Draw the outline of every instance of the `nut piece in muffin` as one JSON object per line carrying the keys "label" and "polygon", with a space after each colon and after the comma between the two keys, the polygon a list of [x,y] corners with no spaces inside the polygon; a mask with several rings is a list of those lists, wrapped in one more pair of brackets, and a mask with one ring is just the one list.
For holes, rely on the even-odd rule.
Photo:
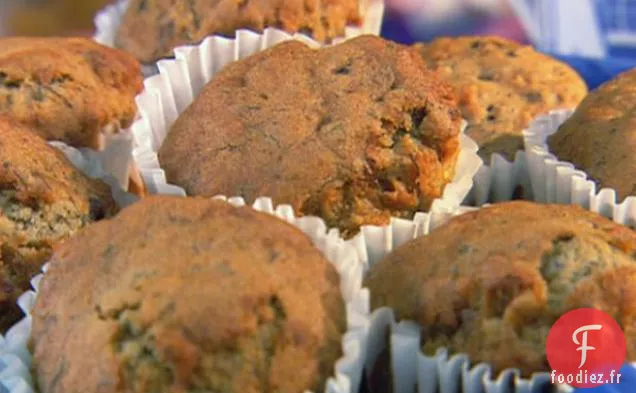
{"label": "nut piece in muffin", "polygon": [[290,33],[304,33],[321,42],[328,42],[345,34],[345,26],[360,25],[361,19],[358,0],[332,0],[328,1],[308,0],[266,0],[254,1],[220,0],[212,2],[208,0],[131,0],[117,33],[115,41],[116,46],[132,53],[143,63],[150,63],[165,57],[170,57],[174,48],[183,45],[196,43],[211,35],[234,37],[236,30],[245,29],[261,32],[268,27],[274,27]]}
{"label": "nut piece in muffin", "polygon": [[548,140],[549,150],[561,160],[571,162],[576,168],[584,171],[599,186],[615,189],[619,200],[636,195],[636,160],[634,156],[636,149],[636,69],[632,69],[599,87],[585,98],[575,112]]}
{"label": "nut piece in muffin", "polygon": [[0,114],[10,116],[31,128],[47,140],[57,140],[76,147],[101,148],[103,135],[130,126],[136,113],[134,97],[142,90],[142,77],[139,64],[130,54],[100,45],[88,38],[41,38],[9,37],[0,39]]}
{"label": "nut piece in muffin", "polygon": [[356,233],[361,225],[383,225],[389,223],[390,216],[409,217],[417,210],[427,210],[453,176],[459,152],[461,119],[449,87],[426,70],[422,60],[412,49],[373,36],[363,36],[338,45],[316,50],[296,41],[286,42],[230,65],[218,74],[202,91],[197,99],[175,122],[159,150],[159,160],[170,182],[185,188],[187,194],[196,196],[239,195],[250,201],[260,196],[271,196],[276,203],[291,204],[298,214],[322,216],[329,226],[340,228],[346,236]]}
{"label": "nut piece in muffin", "polygon": [[422,327],[423,350],[431,356],[439,347],[447,347],[451,352],[469,354],[472,361],[490,363],[496,373],[508,368],[518,368],[526,378],[532,373],[550,370],[545,353],[545,343],[550,326],[563,314],[576,308],[596,308],[609,313],[621,326],[626,336],[628,361],[636,361],[636,232],[580,207],[564,205],[544,205],[527,202],[506,202],[455,217],[426,236],[418,238],[400,247],[371,269],[366,283],[369,287],[374,308],[386,306],[393,308],[397,318],[417,321]]}
{"label": "nut piece in muffin", "polygon": [[93,392],[98,385],[101,393],[146,393],[191,392],[240,393],[321,391],[328,377],[332,376],[335,362],[341,355],[341,337],[346,327],[345,311],[336,270],[303,232],[286,222],[247,207],[236,208],[225,202],[204,198],[149,197],[121,212],[117,217],[88,227],[57,250],[43,279],[33,313],[32,344],[35,372],[42,393],[60,392],[75,393]]}
{"label": "nut piece in muffin", "polygon": [[489,164],[492,153],[497,153],[510,160],[514,160],[515,153],[523,148],[522,132],[533,118],[552,110],[574,108],[587,94],[587,86],[580,76],[566,64],[536,51],[532,48],[498,37],[458,37],[454,38],[440,38],[432,42],[415,46],[431,69],[439,73],[455,88],[460,108],[464,117],[468,122],[467,134],[479,144],[481,157]]}
{"label": "nut piece in muffin", "polygon": [[117,211],[109,186],[97,180],[90,179],[72,165],[62,153],[50,146],[40,137],[23,126],[0,116],[0,287],[0,331],[4,332],[22,316],[16,302],[17,298],[26,290],[30,289],[29,282],[32,277],[39,273],[42,266],[50,256],[54,245],[90,222],[112,215]]}

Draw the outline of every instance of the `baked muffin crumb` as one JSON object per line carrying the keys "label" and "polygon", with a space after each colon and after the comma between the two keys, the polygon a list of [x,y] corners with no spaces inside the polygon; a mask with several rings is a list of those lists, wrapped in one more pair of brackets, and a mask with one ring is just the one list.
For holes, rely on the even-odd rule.
{"label": "baked muffin crumb", "polygon": [[24,126],[0,116],[0,286],[0,329],[3,333],[19,319],[22,314],[16,303],[18,297],[25,291],[30,289],[30,279],[40,272],[41,267],[49,258],[55,245],[91,222],[112,216],[118,209],[112,197],[109,186],[97,180],[90,179],[73,166],[62,153],[49,146],[45,141]]}
{"label": "baked muffin crumb", "polygon": [[357,233],[361,225],[387,225],[391,217],[410,217],[417,211],[428,210],[434,199],[441,197],[446,184],[452,181],[460,149],[459,142],[461,120],[451,89],[426,69],[421,58],[411,49],[373,36],[365,36],[316,51],[297,41],[289,41],[232,64],[216,75],[175,122],[162,144],[157,156],[169,182],[183,187],[190,196],[241,195],[249,202],[260,196],[269,196],[278,204],[291,204],[298,214],[320,216],[348,237]]}
{"label": "baked muffin crumb", "polygon": [[130,127],[136,112],[134,98],[142,89],[142,77],[139,64],[131,55],[119,50],[105,47],[88,38],[58,38],[6,37],[0,39],[0,114],[11,117],[22,123],[47,140],[57,140],[76,147],[102,148],[103,133],[117,133],[120,129]]}
{"label": "baked muffin crumb", "polygon": [[41,393],[84,393],[99,385],[104,393],[129,392],[142,393],[195,392],[244,393],[322,391],[327,378],[333,375],[335,362],[341,355],[341,339],[346,327],[346,316],[337,272],[304,233],[286,222],[247,207],[236,208],[227,203],[207,198],[153,197],[146,198],[122,211],[117,217],[89,226],[56,250],[49,269],[43,278],[33,312],[32,346],[35,373]]}
{"label": "baked muffin crumb", "polygon": [[468,122],[466,133],[480,145],[479,155],[489,164],[491,155],[497,153],[512,161],[517,151],[523,150],[522,130],[526,129],[533,118],[556,109],[570,109],[576,107],[587,93],[587,87],[582,78],[566,64],[536,51],[529,46],[524,46],[500,37],[465,37],[441,37],[429,43],[415,45],[430,69],[439,73],[456,91],[462,115]]}
{"label": "baked muffin crumb", "polygon": [[631,324],[636,292],[636,232],[592,212],[571,205],[544,205],[527,202],[509,202],[494,205],[456,217],[427,235],[414,240],[398,248],[371,269],[366,282],[370,290],[373,309],[384,306],[393,307],[398,319],[414,320],[422,326],[422,346],[425,353],[431,355],[442,346],[455,353],[468,353],[473,363],[484,362],[490,364],[496,373],[508,368],[519,368],[525,378],[533,373],[550,370],[545,354],[545,342],[549,329],[560,316],[573,309],[590,307],[606,311],[620,324],[627,336],[627,360],[636,361],[636,342]]}
{"label": "baked muffin crumb", "polygon": [[571,162],[576,168],[584,171],[597,185],[597,191],[604,187],[615,189],[619,202],[630,196],[636,196],[636,161],[633,154],[636,146],[636,69],[632,69],[601,86],[587,96],[569,119],[559,128],[557,132],[548,138],[548,144],[550,151],[563,161]]}
{"label": "baked muffin crumb", "polygon": [[361,24],[360,5],[358,0],[332,0],[328,1],[304,0],[269,0],[251,1],[221,0],[212,3],[206,0],[173,1],[169,0],[131,0],[116,36],[116,46],[134,54],[142,63],[151,63],[163,57],[170,57],[174,48],[183,45],[196,43],[211,35],[234,37],[237,30],[246,29],[261,32],[268,27],[278,28],[289,33],[302,33],[324,43],[330,42],[335,38],[344,36],[346,26],[357,26]]}

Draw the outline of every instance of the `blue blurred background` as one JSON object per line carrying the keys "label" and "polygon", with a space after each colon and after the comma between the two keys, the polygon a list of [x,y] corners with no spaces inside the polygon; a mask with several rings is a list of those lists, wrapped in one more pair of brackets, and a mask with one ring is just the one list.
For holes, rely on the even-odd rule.
{"label": "blue blurred background", "polygon": [[[544,51],[567,62],[581,74],[592,89],[621,72],[636,66],[636,0],[436,0],[388,0],[388,7],[382,34],[386,37],[402,43],[411,43],[417,41],[427,41],[441,35],[498,35],[523,43],[536,43]],[[528,12],[527,16],[522,14],[525,8]],[[531,37],[531,31],[536,37]]]}
{"label": "blue blurred background", "polygon": [[476,34],[480,35],[493,34],[502,36],[522,42],[528,41],[522,27],[509,4],[508,0],[387,0],[388,8],[382,34],[386,37],[402,43],[410,43],[416,41],[426,41],[442,35],[463,35]]}

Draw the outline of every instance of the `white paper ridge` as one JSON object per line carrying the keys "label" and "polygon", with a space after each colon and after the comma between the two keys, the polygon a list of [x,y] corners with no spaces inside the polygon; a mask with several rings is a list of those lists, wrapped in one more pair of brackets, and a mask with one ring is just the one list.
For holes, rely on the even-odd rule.
{"label": "white paper ridge", "polygon": [[606,187],[597,192],[596,184],[582,171],[576,169],[572,163],[561,161],[554,155],[550,153],[547,143],[548,137],[556,132],[561,124],[572,115],[573,110],[557,110],[535,119],[524,133],[524,139],[529,173],[535,201],[544,203],[575,204],[632,227],[636,227],[636,196],[630,196],[621,201],[617,201],[615,190]]}

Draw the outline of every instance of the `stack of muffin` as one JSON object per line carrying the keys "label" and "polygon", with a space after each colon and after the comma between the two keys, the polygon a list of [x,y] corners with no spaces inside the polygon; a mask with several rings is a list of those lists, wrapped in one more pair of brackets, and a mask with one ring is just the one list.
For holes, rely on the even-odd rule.
{"label": "stack of muffin", "polygon": [[61,39],[47,38],[6,38],[0,40],[0,171],[0,199],[2,207],[0,218],[0,281],[3,289],[0,295],[0,329],[4,332],[21,317],[15,301],[22,292],[29,289],[29,281],[49,258],[55,245],[91,222],[112,216],[118,209],[108,186],[99,180],[90,178],[73,166],[63,153],[48,145],[47,141],[62,142],[74,147],[99,149],[105,133],[117,131],[131,125],[135,114],[134,96],[141,90],[142,83],[138,64],[131,55],[99,45],[88,39],[76,38]]}
{"label": "stack of muffin", "polygon": [[[496,155],[511,162],[524,148],[523,132],[537,117],[551,111],[579,109],[546,143],[559,159],[570,161],[604,187],[612,187],[622,199],[636,193],[630,169],[636,170],[631,154],[634,73],[627,73],[590,94],[581,78],[565,64],[524,46],[496,37],[444,38],[407,47],[369,34],[339,42],[348,27],[364,23],[363,3],[354,0],[310,1],[161,1],[129,0],[113,34],[115,50],[81,39],[6,39],[0,42],[0,177],[7,186],[1,190],[0,275],[6,295],[2,304],[3,331],[17,320],[16,299],[45,261],[51,260],[31,311],[30,344],[36,392],[273,392],[332,391],[328,381],[339,368],[348,317],[345,270],[314,246],[307,235],[280,219],[210,198],[221,195],[240,197],[250,204],[267,196],[275,206],[289,204],[293,216],[313,216],[359,250],[373,309],[390,309],[396,320],[414,320],[421,329],[420,356],[433,356],[442,349],[488,364],[496,374],[513,367],[526,379],[549,370],[544,346],[549,328],[562,314],[579,307],[599,308],[615,318],[626,334],[628,360],[636,360],[636,326],[631,315],[632,278],[636,278],[636,232],[621,223],[636,221],[635,212],[610,220],[580,207],[520,201],[499,203],[437,223],[439,209],[457,215],[464,196],[457,173],[474,173]],[[85,177],[45,141],[55,141],[99,150],[103,132],[134,132],[136,158],[149,192],[179,189],[187,198],[149,196],[120,212],[104,185]],[[398,375],[378,361],[372,391],[383,391]],[[162,73],[148,80],[149,89],[133,100],[141,89],[140,68],[162,60]],[[175,47],[193,45],[185,58],[169,60]],[[377,230],[396,235],[390,246],[378,241]],[[480,383],[464,383],[464,393],[483,391]],[[471,161],[471,138],[482,161]],[[358,366],[374,364],[376,348]],[[429,231],[415,228],[421,222],[434,222]],[[399,353],[387,347],[397,365]],[[254,31],[246,36],[235,32],[244,28]],[[357,392],[359,387],[345,385],[344,391]]]}

